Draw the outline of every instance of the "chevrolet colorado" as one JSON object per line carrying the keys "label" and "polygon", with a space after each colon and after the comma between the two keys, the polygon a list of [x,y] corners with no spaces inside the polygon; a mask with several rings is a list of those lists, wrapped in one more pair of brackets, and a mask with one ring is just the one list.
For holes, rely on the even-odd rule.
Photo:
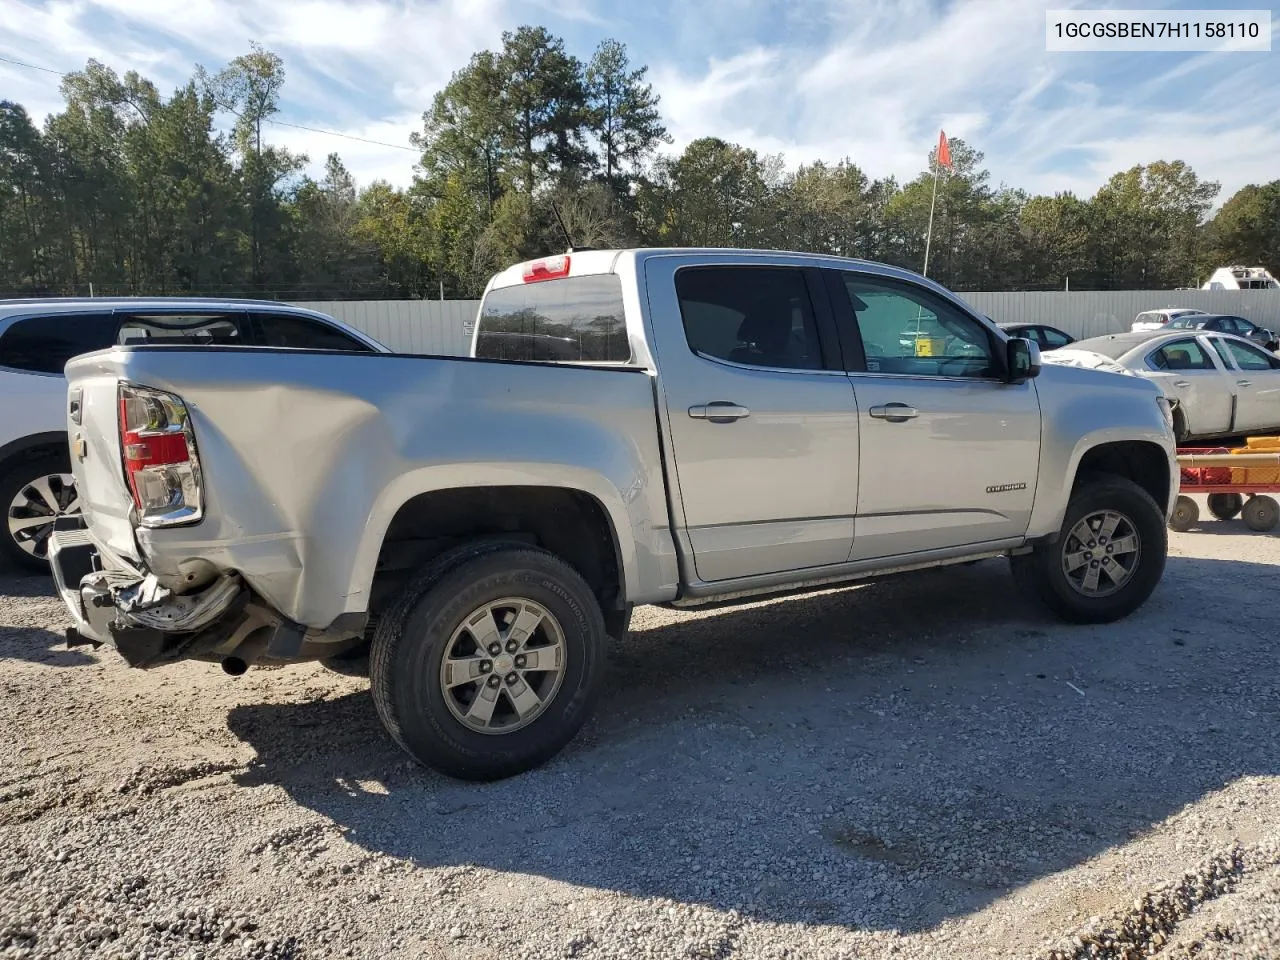
{"label": "chevrolet colorado", "polygon": [[513,266],[492,278],[482,298],[470,358],[229,347],[115,346],[67,364],[70,457],[83,514],[58,520],[50,552],[57,586],[75,623],[67,642],[107,643],[138,668],[189,658],[216,661],[234,675],[253,665],[318,660],[335,665],[366,650],[374,703],[390,735],[417,760],[456,777],[492,780],[548,760],[575,736],[599,693],[607,638],[624,637],[633,605],[715,603],[1005,555],[1023,589],[1069,621],[1100,623],[1123,617],[1147,600],[1165,569],[1166,521],[1178,492],[1170,409],[1147,380],[1041,363],[1032,342],[1007,336],[940,285],[904,270],[862,261],[775,251],[648,249],[579,252]]}

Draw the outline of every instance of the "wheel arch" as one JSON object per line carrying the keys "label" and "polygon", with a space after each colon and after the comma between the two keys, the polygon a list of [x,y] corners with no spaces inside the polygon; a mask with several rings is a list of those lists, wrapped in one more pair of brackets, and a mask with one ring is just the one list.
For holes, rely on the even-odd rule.
{"label": "wheel arch", "polygon": [[1166,450],[1157,444],[1142,440],[1103,442],[1084,451],[1077,464],[1071,487],[1071,495],[1075,494],[1084,484],[1101,475],[1121,476],[1134,482],[1148,493],[1157,504],[1163,506],[1170,500],[1172,479]]}
{"label": "wheel arch", "polygon": [[0,446],[0,474],[5,474],[17,463],[49,454],[57,454],[65,456],[70,460],[68,435],[66,431],[48,431],[27,435]]}
{"label": "wheel arch", "polygon": [[591,585],[613,634],[624,629],[630,594],[628,577],[634,575],[628,560],[635,550],[623,504],[592,490],[573,484],[504,484],[495,483],[435,487],[399,497],[395,508],[384,511],[375,531],[372,518],[358,552],[352,586],[368,599],[368,608],[375,616],[390,604],[405,581],[423,565],[452,546],[468,541],[507,540],[538,545],[567,562]]}

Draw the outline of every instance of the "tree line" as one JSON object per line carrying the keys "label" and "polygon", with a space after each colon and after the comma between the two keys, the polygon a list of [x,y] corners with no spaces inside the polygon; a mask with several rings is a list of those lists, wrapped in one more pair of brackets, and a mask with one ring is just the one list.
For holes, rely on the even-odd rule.
{"label": "tree line", "polygon": [[[623,43],[607,39],[583,62],[544,28],[526,26],[503,35],[501,50],[477,52],[434,98],[411,141],[420,154],[412,184],[404,189],[379,180],[359,189],[337,153],[329,155],[319,180],[303,174],[309,158],[273,145],[263,133],[277,115],[286,72],[281,58],[257,45],[216,72],[197,67],[191,79],[166,98],[150,80],[93,62],[61,82],[65,108],[38,125],[20,104],[0,99],[0,295],[131,294],[247,295],[286,299],[475,297],[490,274],[516,261],[575,247],[648,245],[783,248],[866,258],[921,269],[937,156],[911,180],[872,179],[850,158],[787,169],[781,157],[712,137],[697,139],[675,154],[645,67],[632,62]],[[961,139],[950,140],[952,166],[939,180],[929,275],[954,289],[1152,289],[1199,285],[1216,266],[1245,262],[1280,272],[1280,180],[1243,187],[1207,218],[1220,187],[1178,160],[1159,160],[1116,173],[1091,197],[1040,195],[990,181],[981,152]]]}

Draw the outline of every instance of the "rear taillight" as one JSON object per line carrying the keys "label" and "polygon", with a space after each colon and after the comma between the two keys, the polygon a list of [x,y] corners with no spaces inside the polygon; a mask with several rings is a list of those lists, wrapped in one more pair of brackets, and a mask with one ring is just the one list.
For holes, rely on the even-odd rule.
{"label": "rear taillight", "polygon": [[202,482],[194,435],[185,403],[177,396],[163,391],[122,383],[118,388],[120,441],[125,474],[137,511],[139,525],[147,527],[162,527],[196,522],[202,517]]}

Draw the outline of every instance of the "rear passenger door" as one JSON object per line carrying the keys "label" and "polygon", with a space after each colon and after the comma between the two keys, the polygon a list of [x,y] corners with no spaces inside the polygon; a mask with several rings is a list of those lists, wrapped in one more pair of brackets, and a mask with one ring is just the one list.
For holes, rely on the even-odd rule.
{"label": "rear passenger door", "polygon": [[671,329],[670,317],[679,317],[684,337],[656,341],[679,500],[697,575],[703,581],[719,581],[840,564],[849,558],[858,488],[858,422],[853,391],[841,367],[837,341],[818,270],[795,267],[755,265],[680,265],[679,258],[655,257],[645,263],[649,308]]}
{"label": "rear passenger door", "polygon": [[1041,435],[1040,410],[1034,380],[1012,385],[1003,381],[1003,339],[955,303],[914,282],[856,271],[829,273],[849,376],[859,409],[860,481],[852,560],[917,554],[1022,537],[1027,530],[1036,487]]}

